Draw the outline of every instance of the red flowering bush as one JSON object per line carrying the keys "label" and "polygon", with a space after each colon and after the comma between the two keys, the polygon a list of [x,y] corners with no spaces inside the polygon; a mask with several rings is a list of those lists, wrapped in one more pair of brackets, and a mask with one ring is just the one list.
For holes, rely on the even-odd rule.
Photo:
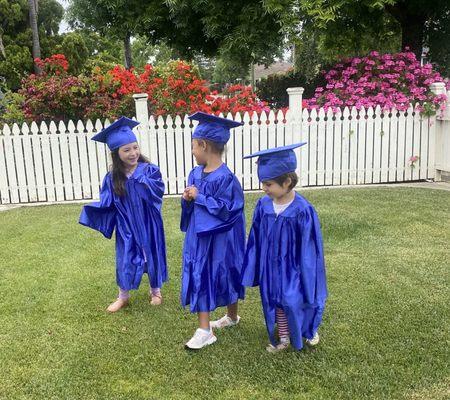
{"label": "red flowering bush", "polygon": [[225,88],[222,96],[212,99],[212,96],[207,98],[208,101],[212,100],[210,104],[209,112],[216,114],[223,113],[225,114],[231,112],[232,114],[248,112],[250,113],[255,112],[260,113],[263,111],[269,112],[269,108],[266,102],[260,101],[250,86],[234,85]]}
{"label": "red flowering bush", "polygon": [[63,54],[55,54],[50,57],[43,60],[37,57],[34,61],[40,67],[44,74],[52,74],[58,75],[67,72],[69,66],[68,62]]}
{"label": "red flowering bush", "polygon": [[167,65],[157,68],[148,65],[145,73],[140,76],[142,83],[142,87],[144,92],[148,93],[150,102],[151,112],[156,115],[163,115],[170,114],[172,115],[188,113],[199,110],[207,112],[206,101],[206,97],[209,93],[209,89],[206,85],[206,81],[202,80],[197,69],[193,65],[180,61],[171,61]]}
{"label": "red flowering bush", "polygon": [[167,65],[155,68],[151,65],[146,65],[143,74],[138,74],[132,70],[127,70],[120,66],[116,66],[110,73],[117,84],[113,97],[127,96],[135,93],[144,92],[149,95],[151,113],[155,115],[173,115],[188,114],[199,111],[217,114],[230,112],[234,114],[239,112],[252,111],[260,112],[267,109],[266,103],[260,102],[250,88],[240,85],[229,86],[220,96],[216,91],[210,91],[205,80],[201,79],[197,68],[192,65],[182,61],[171,61]]}
{"label": "red flowering bush", "polygon": [[73,76],[67,74],[68,64],[63,55],[55,55],[44,60],[36,59],[36,61],[43,71],[40,75],[31,74],[22,81],[22,86],[18,93],[24,98],[22,109],[26,118],[37,122],[48,119],[58,120],[75,119],[83,118],[89,99],[86,82],[85,78]]}
{"label": "red flowering bush", "polygon": [[132,86],[135,78],[133,74],[126,70],[124,70],[127,74],[118,71],[118,66],[104,74],[99,68],[94,69],[91,77],[87,79],[90,96],[90,100],[86,107],[84,114],[84,119],[88,118],[93,120],[98,118],[101,119],[105,118],[114,119],[122,115],[132,116],[134,113],[134,101],[131,94],[140,92],[140,88],[134,87],[138,91],[132,92]]}
{"label": "red flowering bush", "polygon": [[437,96],[430,91],[430,83],[445,81],[438,72],[433,71],[432,64],[421,65],[414,54],[406,49],[405,52],[381,55],[375,51],[371,52],[367,57],[347,59],[337,64],[329,71],[325,73],[326,86],[316,88],[314,97],[306,102],[309,109],[322,107],[326,109],[331,108],[335,110],[340,107],[353,106],[357,109],[380,106],[384,109],[395,108],[399,110],[406,110],[411,103],[418,104],[418,109],[431,115],[445,106],[446,95]]}
{"label": "red flowering bush", "polygon": [[146,92],[149,96],[149,104],[151,115],[182,115],[200,111],[217,114],[221,113],[258,112],[268,109],[266,103],[260,102],[249,87],[238,85],[230,86],[220,95],[216,92],[211,92],[207,85],[206,81],[202,80],[196,67],[183,61],[173,61],[162,67],[147,65],[141,73],[133,69],[127,70],[119,65],[103,74],[100,69],[95,69],[91,76],[72,76],[67,73],[68,64],[63,55],[55,55],[44,60],[38,60],[43,74],[29,76],[23,80],[20,92],[25,98],[23,109],[27,118],[38,121],[52,119],[78,119],[115,118],[121,115],[134,115],[134,101],[131,94]]}

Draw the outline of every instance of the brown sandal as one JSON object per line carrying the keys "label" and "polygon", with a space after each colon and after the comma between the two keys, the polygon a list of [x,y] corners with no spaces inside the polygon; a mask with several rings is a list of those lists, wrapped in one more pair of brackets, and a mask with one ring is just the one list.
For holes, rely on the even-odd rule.
{"label": "brown sandal", "polygon": [[130,300],[126,299],[117,298],[115,302],[112,303],[108,306],[107,311],[111,313],[114,313],[125,307],[126,307],[129,305],[129,301]]}
{"label": "brown sandal", "polygon": [[161,305],[162,301],[162,297],[161,294],[156,294],[158,295],[151,295],[150,298],[150,303],[152,306],[156,306]]}

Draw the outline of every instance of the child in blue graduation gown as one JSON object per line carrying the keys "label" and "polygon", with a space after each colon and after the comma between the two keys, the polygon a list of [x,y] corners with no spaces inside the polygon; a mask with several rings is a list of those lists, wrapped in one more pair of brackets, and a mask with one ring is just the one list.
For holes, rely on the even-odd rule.
{"label": "child in blue graduation gown", "polygon": [[79,222],[100,232],[107,238],[111,238],[115,229],[116,235],[116,279],[119,290],[118,298],[106,309],[110,312],[115,312],[128,305],[130,289],[138,289],[144,272],[148,274],[150,282],[150,300],[152,305],[160,305],[162,300],[160,288],[168,278],[166,260],[165,239],[161,212],[162,198],[164,191],[164,185],[159,168],[147,160],[140,152],[136,137],[131,129],[140,123],[127,118],[122,117],[92,138],[96,141],[106,143],[111,151],[112,161],[112,170],[105,176],[100,194],[100,201],[85,205],[82,210]]}
{"label": "child in blue graduation gown", "polygon": [[[180,228],[186,232],[183,253],[181,301],[183,307],[189,304],[191,313],[198,313],[199,327],[192,338],[186,344],[186,348],[199,349],[216,341],[212,328],[222,328],[236,325],[240,318],[237,313],[238,299],[244,299],[244,291],[240,277],[245,248],[245,235],[244,200],[242,188],[236,177],[222,161],[221,155],[230,136],[230,129],[242,124],[234,121],[199,112],[188,118],[200,121],[192,136],[192,152],[198,165],[189,174],[188,183],[181,200],[182,211]],[[219,320],[210,322],[210,312],[221,306],[227,306],[227,314]]]}
{"label": "child in blue graduation gown", "polygon": [[[265,320],[270,342],[266,349],[270,352],[276,352],[286,349],[290,344],[299,351],[303,346],[303,337],[308,345],[316,345],[319,341],[318,329],[321,322],[327,295],[325,267],[320,223],[314,207],[304,198],[293,190],[299,180],[295,172],[297,163],[293,149],[306,143],[300,143],[261,151],[243,158],[258,157],[258,176],[266,195],[259,200],[254,211],[252,226],[249,235],[243,269],[242,281],[245,286],[259,286]],[[275,337],[275,325],[277,325],[279,342]]]}

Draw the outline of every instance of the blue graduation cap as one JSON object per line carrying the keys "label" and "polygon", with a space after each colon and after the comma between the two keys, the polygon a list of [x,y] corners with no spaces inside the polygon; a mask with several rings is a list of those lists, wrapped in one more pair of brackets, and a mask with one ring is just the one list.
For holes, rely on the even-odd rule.
{"label": "blue graduation cap", "polygon": [[209,114],[202,112],[197,112],[187,117],[190,119],[199,121],[199,123],[194,131],[192,138],[197,139],[204,139],[223,144],[227,143],[230,137],[230,129],[243,125],[243,123]]}
{"label": "blue graduation cap", "polygon": [[112,124],[98,133],[92,137],[92,140],[104,143],[106,143],[111,151],[115,150],[122,146],[130,143],[137,142],[137,138],[131,129],[140,124],[138,122],[133,120],[126,117],[121,117]]}
{"label": "blue graduation cap", "polygon": [[300,147],[306,144],[306,142],[302,142],[285,146],[262,150],[244,157],[244,159],[255,157],[259,157],[257,162],[258,166],[258,177],[261,182],[269,180],[290,172],[295,172],[297,165],[297,159],[293,149]]}

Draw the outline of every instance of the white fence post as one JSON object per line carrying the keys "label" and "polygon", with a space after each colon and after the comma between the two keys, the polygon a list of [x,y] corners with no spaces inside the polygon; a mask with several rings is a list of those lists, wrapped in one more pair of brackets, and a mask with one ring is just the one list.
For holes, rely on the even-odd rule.
{"label": "white fence post", "polygon": [[289,110],[288,117],[291,121],[296,122],[301,121],[302,117],[302,96],[305,88],[299,87],[294,88],[289,88],[286,90],[288,94],[289,98]]}
{"label": "white fence post", "polygon": [[437,95],[446,94],[447,98],[446,107],[442,113],[438,113],[436,120],[436,134],[435,157],[436,181],[441,181],[443,177],[448,179],[450,176],[450,91],[446,92],[446,86],[444,82],[437,82],[430,85],[430,88],[433,93]]}
{"label": "white fence post", "polygon": [[[304,136],[305,132],[302,132],[302,96],[305,88],[299,87],[295,87],[293,88],[288,88],[287,91],[289,98],[289,108],[286,117],[287,127],[290,139],[284,144],[291,144],[297,142],[305,141]],[[296,174],[300,177],[303,160],[302,153],[306,150],[301,148],[297,150],[297,156],[298,162]],[[301,186],[302,182],[300,178],[297,186]]]}
{"label": "white fence post", "polygon": [[148,93],[141,93],[139,94],[134,94],[133,97],[135,102],[136,120],[141,123],[137,128],[138,138],[142,153],[146,156],[149,157],[151,153],[151,149],[153,144],[151,142],[149,124],[149,117],[147,101],[148,99]]}
{"label": "white fence post", "polygon": [[148,112],[147,102],[148,98],[148,94],[144,93],[139,93],[141,94],[134,94],[133,97],[135,101],[136,116],[136,120],[142,123],[144,122],[144,123],[148,124],[149,117]]}

